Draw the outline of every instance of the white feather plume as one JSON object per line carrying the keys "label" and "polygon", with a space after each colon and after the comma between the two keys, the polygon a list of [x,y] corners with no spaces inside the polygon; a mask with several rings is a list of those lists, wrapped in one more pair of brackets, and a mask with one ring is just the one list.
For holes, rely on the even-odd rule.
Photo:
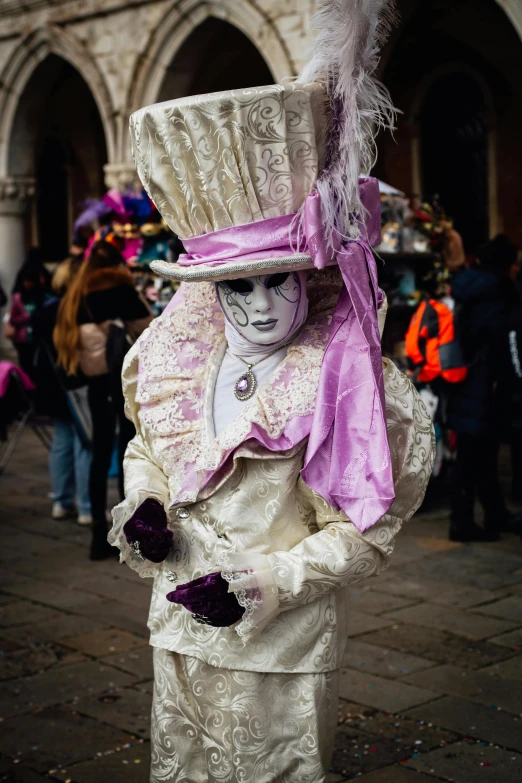
{"label": "white feather plume", "polygon": [[327,124],[325,165],[316,182],[316,188],[320,195],[326,237],[332,247],[334,234],[355,238],[360,234],[355,216],[363,214],[358,185],[359,175],[368,173],[374,164],[376,156],[375,136],[380,128],[394,129],[396,116],[389,92],[375,77],[381,48],[396,20],[395,0],[318,0],[319,8],[313,19],[313,25],[317,32],[309,59],[298,78],[299,82],[320,81],[325,84],[329,100],[329,114]]}

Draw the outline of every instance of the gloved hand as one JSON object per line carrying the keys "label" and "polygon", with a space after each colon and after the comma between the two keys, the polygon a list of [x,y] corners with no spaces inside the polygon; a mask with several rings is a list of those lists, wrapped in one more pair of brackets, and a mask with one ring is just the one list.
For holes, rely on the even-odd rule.
{"label": "gloved hand", "polygon": [[191,613],[197,622],[215,627],[228,627],[239,621],[243,615],[245,610],[239,604],[234,593],[228,593],[228,582],[217,572],[202,577],[180,586],[166,596],[169,601],[183,605]]}
{"label": "gloved hand", "polygon": [[167,528],[167,516],[161,503],[154,499],[146,498],[125,524],[123,530],[129,545],[134,552],[140,557],[155,563],[159,563],[166,559],[172,547],[173,539],[173,533]]}

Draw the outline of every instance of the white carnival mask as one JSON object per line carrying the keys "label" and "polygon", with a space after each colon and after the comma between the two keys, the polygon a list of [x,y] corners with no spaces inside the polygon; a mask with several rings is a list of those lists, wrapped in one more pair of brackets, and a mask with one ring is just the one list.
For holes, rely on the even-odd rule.
{"label": "white carnival mask", "polygon": [[241,336],[251,344],[270,347],[285,341],[290,336],[297,324],[298,318],[306,292],[303,285],[304,277],[300,274],[293,272],[271,274],[220,282],[217,286],[220,303],[228,321]]}

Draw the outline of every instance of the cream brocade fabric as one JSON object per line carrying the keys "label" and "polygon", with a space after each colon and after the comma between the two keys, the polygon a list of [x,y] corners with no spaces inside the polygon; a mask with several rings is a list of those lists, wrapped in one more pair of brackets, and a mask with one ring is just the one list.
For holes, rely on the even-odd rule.
{"label": "cream brocade fabric", "polygon": [[171,229],[185,239],[230,227],[296,212],[312,188],[321,164],[325,94],[320,84],[288,83],[189,97],[145,107],[132,115],[130,121],[133,158],[142,183]]}
{"label": "cream brocade fabric", "polygon": [[154,652],[154,668],[155,676],[151,731],[152,751],[150,783],[173,781],[177,783],[264,783],[279,781],[286,783],[320,783],[324,780],[332,752],[336,726],[339,671],[320,674],[272,674],[218,669],[195,658],[156,648]]}
{"label": "cream brocade fabric", "polygon": [[[125,457],[126,500],[115,509],[110,541],[120,547],[123,559],[144,576],[155,576],[149,620],[152,645],[199,659],[219,668],[265,672],[317,673],[335,670],[342,664],[349,616],[347,586],[386,569],[400,525],[410,518],[422,500],[433,462],[433,428],[425,407],[408,379],[388,360],[383,360],[387,418],[396,494],[392,507],[379,523],[362,534],[347,519],[310,490],[300,478],[306,442],[286,452],[274,453],[251,441],[242,442],[254,423],[276,439],[293,416],[313,414],[325,334],[320,328],[331,291],[314,303],[312,280],[310,317],[300,346],[292,346],[270,383],[266,384],[218,439],[212,433],[212,392],[223,346],[223,322],[214,321],[213,288],[210,284],[182,285],[183,305],[154,321],[149,331],[129,353],[124,370],[124,388],[128,411],[138,431]],[[232,571],[251,570],[246,586],[258,591],[262,600],[249,605],[244,619],[236,627],[218,629],[196,623],[182,606],[168,602],[165,595],[176,586],[221,568],[228,561]],[[169,511],[169,525],[174,535],[173,553],[160,565],[139,561],[127,545],[122,526],[145,497],[156,497]],[[190,349],[204,336],[208,347],[189,374],[177,365],[176,340],[182,339]],[[181,491],[181,484],[190,469],[201,483],[206,470],[218,466],[223,455],[230,447],[235,450],[204,490]],[[144,366],[145,380],[138,381],[138,349]],[[230,587],[241,597],[245,586],[240,579]]]}

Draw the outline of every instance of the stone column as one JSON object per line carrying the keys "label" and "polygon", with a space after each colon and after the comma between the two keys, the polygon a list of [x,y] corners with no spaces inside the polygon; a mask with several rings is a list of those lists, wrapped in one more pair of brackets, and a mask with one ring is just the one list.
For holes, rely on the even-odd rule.
{"label": "stone column", "polygon": [[[26,177],[7,177],[0,180],[0,282],[5,292],[9,298],[18,271],[25,259],[26,249],[25,235],[27,211],[32,197],[35,191],[35,179]],[[0,322],[0,354],[2,358],[14,359],[14,351],[12,343],[3,337],[3,323]],[[2,318],[7,309],[7,307],[0,310],[0,318]]]}
{"label": "stone column", "polygon": [[0,180],[0,281],[5,291],[9,295],[17,273],[25,260],[26,248],[25,236],[26,216],[30,201],[35,191],[35,179],[27,177],[7,177]]}
{"label": "stone column", "polygon": [[134,165],[132,161],[120,163],[109,163],[104,165],[105,183],[108,189],[116,188],[123,192],[129,189],[141,189],[141,184]]}

